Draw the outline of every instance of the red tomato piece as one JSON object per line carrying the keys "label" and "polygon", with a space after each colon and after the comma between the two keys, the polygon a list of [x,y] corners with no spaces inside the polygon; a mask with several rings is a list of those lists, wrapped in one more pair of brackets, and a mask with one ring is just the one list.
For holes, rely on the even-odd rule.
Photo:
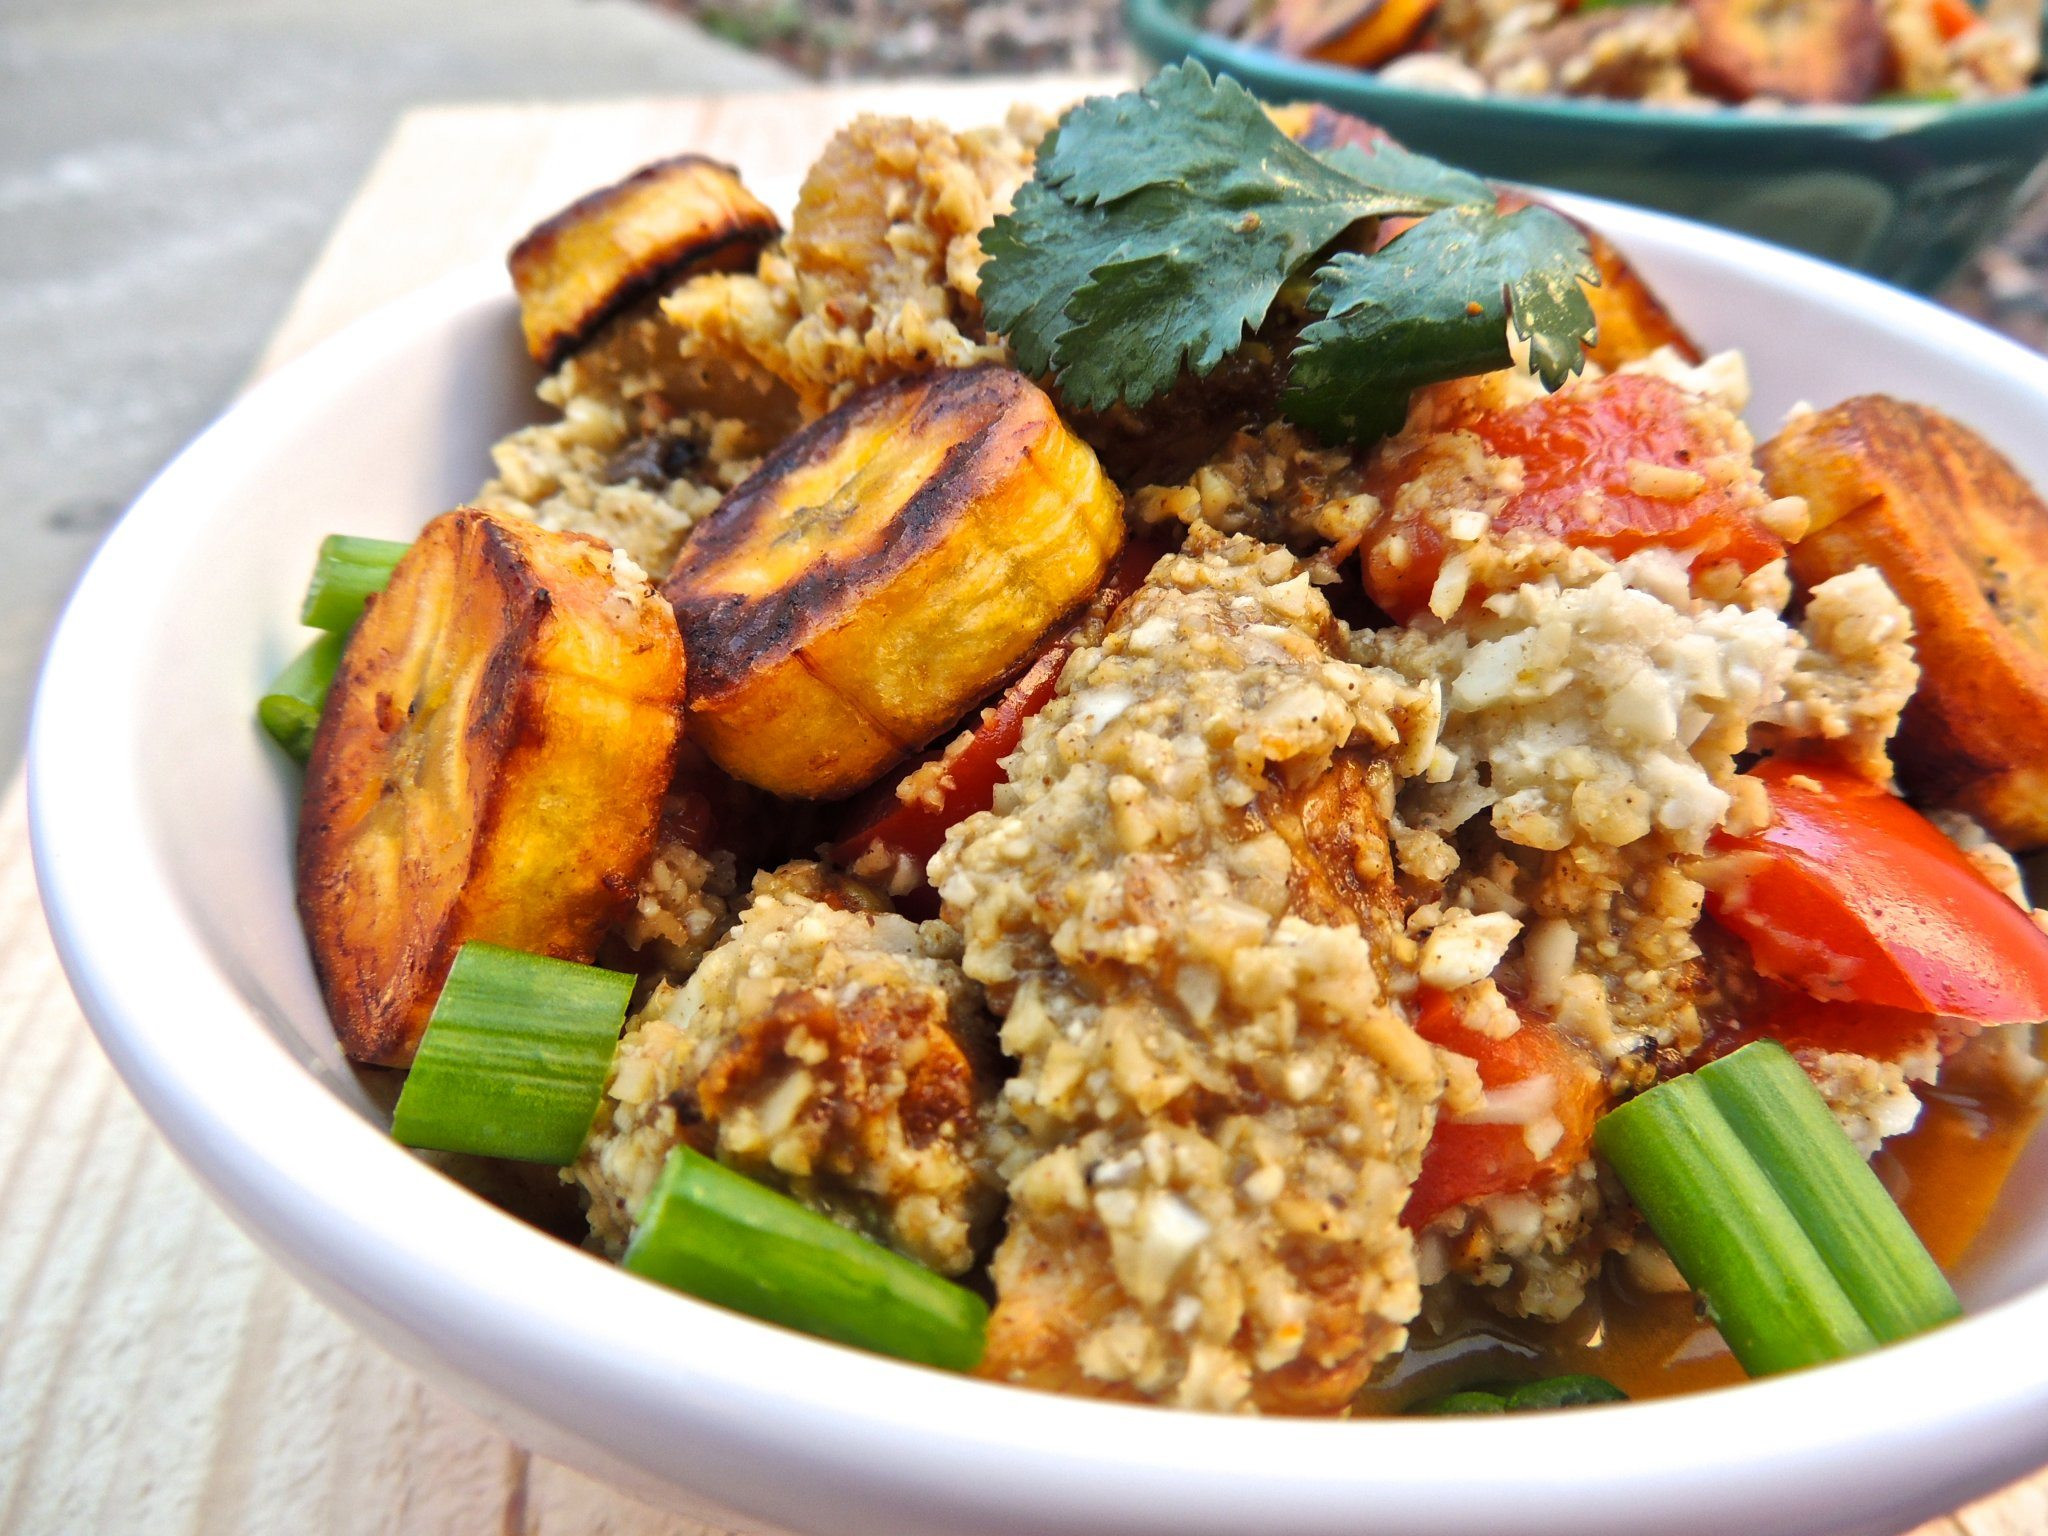
{"label": "red tomato piece", "polygon": [[[1622,556],[1650,546],[1690,550],[1700,566],[1731,560],[1747,573],[1783,555],[1784,543],[1757,519],[1766,498],[1759,487],[1717,479],[1714,462],[1743,452],[1731,420],[1660,378],[1613,374],[1512,409],[1480,411],[1459,425],[1478,436],[1491,456],[1521,460],[1522,485],[1497,512],[1492,525],[1497,536],[1526,531]],[[1369,540],[1363,568],[1367,592],[1389,613],[1404,621],[1425,609],[1445,556],[1442,536],[1420,512],[1392,519]],[[1418,452],[1383,456],[1370,475],[1371,489],[1390,505],[1401,486],[1430,468],[1433,448],[1427,441]],[[1696,489],[1686,489],[1685,472],[1705,476]]]}
{"label": "red tomato piece", "polygon": [[1977,25],[1980,18],[1974,7],[1966,0],[1932,0],[1930,9],[1932,21],[1944,41],[1952,41]]}
{"label": "red tomato piece", "polygon": [[831,848],[834,859],[849,864],[878,844],[894,855],[908,856],[922,867],[939,848],[950,825],[992,805],[994,789],[1002,780],[1001,760],[1014,751],[1024,723],[1050,701],[1071,648],[1063,642],[1047,648],[984,714],[966,745],[949,760],[945,784],[936,802],[899,800],[896,792],[901,775],[857,800],[854,827]]}
{"label": "red tomato piece", "polygon": [[1773,825],[1748,837],[1715,836],[1716,852],[1754,855],[1708,893],[1708,910],[1722,926],[1745,941],[1758,973],[1823,1002],[1859,1004],[1992,1025],[2048,1020],[2048,934],[1984,878],[1932,823],[1887,791],[1835,767],[1773,759],[1752,770],[1769,791]]}
{"label": "red tomato piece", "polygon": [[[1466,1027],[1449,995],[1425,988],[1416,1029],[1428,1041],[1473,1059],[1488,1096],[1510,1106],[1519,1088],[1537,1113],[1554,1116],[1562,1132],[1554,1146],[1538,1156],[1521,1122],[1439,1118],[1401,1220],[1415,1231],[1446,1210],[1494,1194],[1531,1188],[1547,1177],[1567,1171],[1589,1156],[1594,1126],[1606,1097],[1603,1077],[1590,1055],[1545,1019],[1519,1010],[1522,1022],[1516,1033],[1500,1039]],[[1547,1092],[1539,1080],[1549,1079]]]}
{"label": "red tomato piece", "polygon": [[[898,799],[897,788],[905,777],[942,755],[929,753],[909,769],[871,788],[852,802],[845,831],[829,850],[833,859],[849,866],[879,846],[893,858],[909,858],[920,871],[942,844],[948,829],[968,816],[991,808],[995,789],[1005,779],[1000,763],[1015,750],[1025,722],[1052,700],[1059,676],[1074,647],[1070,631],[1045,647],[1031,665],[984,710],[968,741],[947,761],[946,782],[936,799]],[[1150,539],[1130,539],[1104,584],[1113,609],[1135,591],[1168,548]]]}
{"label": "red tomato piece", "polygon": [[1767,1036],[1795,1049],[1805,1047],[1828,1051],[1850,1052],[1886,1061],[1897,1061],[1932,1047],[1947,1055],[1980,1028],[1973,1021],[1941,1017],[1868,1003],[1821,1001],[1794,987],[1767,982],[1761,985],[1749,1033]]}

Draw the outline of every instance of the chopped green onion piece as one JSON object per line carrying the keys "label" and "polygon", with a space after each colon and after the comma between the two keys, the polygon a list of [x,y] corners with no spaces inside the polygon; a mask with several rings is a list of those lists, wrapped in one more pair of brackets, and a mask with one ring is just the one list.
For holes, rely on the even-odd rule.
{"label": "chopped green onion piece", "polygon": [[[1881,1340],[1836,1276],[1836,1265],[1882,1263],[1884,1255],[1830,1254],[1823,1258],[1820,1235],[1804,1229],[1776,1181],[1812,1153],[1809,1137],[1797,1134],[1774,1146],[1751,1147],[1723,1112],[1721,1099],[1700,1072],[1662,1083],[1604,1116],[1595,1129],[1595,1147],[1612,1166],[1685,1278],[1702,1297],[1736,1358],[1753,1377],[1820,1363],[1874,1348]],[[1722,1080],[1758,1070],[1751,1052],[1783,1052],[1775,1043],[1760,1041],[1724,1059]],[[1846,1140],[1829,1115],[1828,1134]]]}
{"label": "chopped green onion piece", "polygon": [[328,535],[320,545],[316,565],[302,604],[301,620],[306,626],[344,633],[361,617],[368,596],[384,589],[395,567],[410,547],[408,543],[345,535]]}
{"label": "chopped green onion piece", "polygon": [[633,976],[472,942],[461,948],[441,991],[394,1112],[392,1135],[410,1146],[564,1166],[576,1158],[595,1118],[634,983]]}
{"label": "chopped green onion piece", "polygon": [[1507,1411],[1507,1400],[1500,1393],[1475,1389],[1467,1389],[1428,1399],[1414,1405],[1407,1410],[1408,1414],[1422,1416],[1443,1416],[1473,1414],[1495,1414]]}
{"label": "chopped green onion piece", "polygon": [[257,716],[264,729],[289,755],[302,765],[307,761],[326,700],[345,648],[346,634],[329,632],[316,640],[288,664],[258,701]]}
{"label": "chopped green onion piece", "polygon": [[645,1206],[623,1261],[624,1268],[708,1301],[817,1336],[934,1366],[964,1371],[978,1364],[985,1346],[987,1307],[980,1297],[685,1146],[673,1150]]}
{"label": "chopped green onion piece", "polygon": [[1568,1374],[1541,1380],[1518,1387],[1507,1395],[1505,1406],[1508,1412],[1539,1411],[1629,1401],[1627,1393],[1604,1379],[1590,1374]]}
{"label": "chopped green onion piece", "polygon": [[1962,1312],[1956,1294],[1864,1158],[1847,1138],[1807,1074],[1781,1046],[1761,1041],[1697,1072],[1723,1117],[1769,1175],[1787,1205],[1879,1342],[1894,1342],[1955,1318]]}
{"label": "chopped green onion piece", "polygon": [[1435,1415],[1509,1413],[1550,1410],[1630,1400],[1625,1392],[1600,1377],[1584,1374],[1568,1374],[1524,1384],[1468,1388],[1419,1402],[1406,1411],[1418,1415]]}

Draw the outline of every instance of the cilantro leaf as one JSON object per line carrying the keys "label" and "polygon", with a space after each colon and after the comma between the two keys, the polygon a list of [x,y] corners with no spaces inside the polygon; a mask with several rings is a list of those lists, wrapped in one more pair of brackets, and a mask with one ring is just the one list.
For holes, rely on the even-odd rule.
{"label": "cilantro leaf", "polygon": [[1170,386],[1184,366],[1205,374],[1260,324],[1284,284],[1309,258],[1361,219],[1392,213],[1424,213],[1484,190],[1482,184],[1405,153],[1351,157],[1340,167],[1288,140],[1242,87],[1191,62],[1161,70],[1140,92],[1090,100],[1071,110],[1041,149],[1034,178],[983,236],[982,305],[990,326],[1006,336],[1027,372],[1056,374],[1067,402],[1084,408],[1143,403]]}
{"label": "cilantro leaf", "polygon": [[1354,144],[1339,145],[1323,154],[1324,162],[1370,186],[1403,200],[1405,213],[1417,214],[1454,206],[1494,207],[1497,193],[1482,178],[1410,151],[1390,139],[1382,139],[1366,149]]}
{"label": "cilantro leaf", "polygon": [[1554,210],[1531,205],[1503,215],[1490,208],[1452,208],[1428,216],[1372,257],[1343,252],[1319,270],[1309,304],[1324,316],[1305,329],[1294,356],[1282,409],[1289,418],[1331,440],[1361,440],[1399,429],[1412,388],[1510,366],[1507,325],[1528,343],[1530,369],[1553,391],[1583,365],[1583,346],[1594,330],[1594,316],[1582,286],[1600,280],[1583,236]]}
{"label": "cilantro leaf", "polygon": [[1084,409],[1100,409],[1120,400],[1139,405],[1170,388],[1184,367],[1204,375],[1241,344],[1247,330],[1257,328],[1291,268],[1282,269],[1268,281],[1235,285],[1215,282],[1212,268],[1195,252],[1172,246],[1102,265],[1075,293],[1064,314],[1069,324],[1053,348],[1062,398]]}
{"label": "cilantro leaf", "polygon": [[1329,439],[1361,439],[1397,427],[1414,386],[1508,365],[1508,324],[1528,343],[1530,365],[1552,389],[1580,367],[1593,316],[1579,284],[1598,281],[1582,236],[1558,215],[1537,207],[1502,215],[1486,182],[1385,141],[1315,153],[1287,138],[1243,87],[1192,62],[1162,68],[1140,91],[1089,100],[1068,112],[1040,148],[1033,178],[982,236],[981,302],[989,328],[1005,337],[1025,371],[1055,377],[1069,406],[1141,405],[1170,387],[1183,370],[1206,374],[1263,322],[1285,284],[1358,222],[1392,214],[1423,220],[1378,254],[1340,253],[1318,271],[1311,307],[1323,316],[1303,333],[1282,409]]}
{"label": "cilantro leaf", "polygon": [[1041,180],[1034,179],[1017,190],[1010,213],[999,215],[982,234],[981,304],[989,328],[1004,335],[1024,372],[1041,376],[1051,372],[1054,344],[1069,326],[1064,311],[1075,292],[1090,278],[1104,251],[1113,251],[1117,241],[1107,213],[1071,206]]}
{"label": "cilantro leaf", "polygon": [[[1036,175],[1071,203],[1105,205],[1150,187],[1177,187],[1195,201],[1238,210],[1268,206],[1347,209],[1376,202],[1351,220],[1377,213],[1426,211],[1445,202],[1431,177],[1415,175],[1417,158],[1400,151],[1384,181],[1335,166],[1286,136],[1242,85],[1229,76],[1212,77],[1201,63],[1191,60],[1159,70],[1138,92],[1086,99],[1063,116],[1056,136],[1041,148]],[[1419,161],[1436,172],[1445,170],[1433,162]],[[1417,197],[1429,199],[1421,209],[1413,205]]]}

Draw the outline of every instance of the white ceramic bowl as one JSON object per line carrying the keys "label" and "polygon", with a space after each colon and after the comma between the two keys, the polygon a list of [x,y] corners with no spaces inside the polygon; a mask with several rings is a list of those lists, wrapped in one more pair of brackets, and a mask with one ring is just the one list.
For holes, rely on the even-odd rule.
{"label": "white ceramic bowl", "polygon": [[[1069,1400],[924,1371],[766,1327],[637,1280],[500,1212],[389,1143],[330,1037],[294,918],[288,848],[297,780],[252,724],[258,690],[302,639],[293,612],[319,536],[331,530],[406,538],[485,477],[487,444],[533,411],[510,299],[498,275],[478,270],[382,310],[256,389],[164,472],[107,540],[63,619],[42,680],[30,747],[33,832],[42,891],[67,971],[109,1055],[159,1127],[235,1217],[298,1277],[382,1344],[540,1450],[679,1508],[752,1527],[897,1536],[1447,1536],[1451,1533],[1893,1533],[2048,1460],[2048,1138],[2030,1151],[1965,1282],[1969,1318],[1924,1340],[1789,1378],[1671,1401],[1495,1421],[1252,1422]],[[1883,390],[1940,405],[1979,428],[2048,485],[2048,363],[1922,302],[1824,265],[1709,229],[1618,207],[1573,203],[1631,254],[1704,343],[1745,348],[1760,388],[1752,418],[1766,432],[1792,402]]]}

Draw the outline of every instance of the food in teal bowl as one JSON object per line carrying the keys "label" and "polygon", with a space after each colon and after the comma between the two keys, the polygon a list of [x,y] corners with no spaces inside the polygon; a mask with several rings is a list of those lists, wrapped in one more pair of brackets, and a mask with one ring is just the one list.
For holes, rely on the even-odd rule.
{"label": "food in teal bowl", "polygon": [[2033,188],[2048,148],[2048,85],[1976,100],[1810,105],[1684,106],[1584,96],[1462,95],[1402,83],[1361,69],[1294,57],[1203,29],[1203,0],[1124,0],[1130,31],[1140,50],[1153,61],[1195,57],[1271,100],[1318,100],[1368,118],[1415,148],[1494,177],[1562,187],[1679,213],[1807,251],[1924,292],[1938,286],[1991,237]]}

